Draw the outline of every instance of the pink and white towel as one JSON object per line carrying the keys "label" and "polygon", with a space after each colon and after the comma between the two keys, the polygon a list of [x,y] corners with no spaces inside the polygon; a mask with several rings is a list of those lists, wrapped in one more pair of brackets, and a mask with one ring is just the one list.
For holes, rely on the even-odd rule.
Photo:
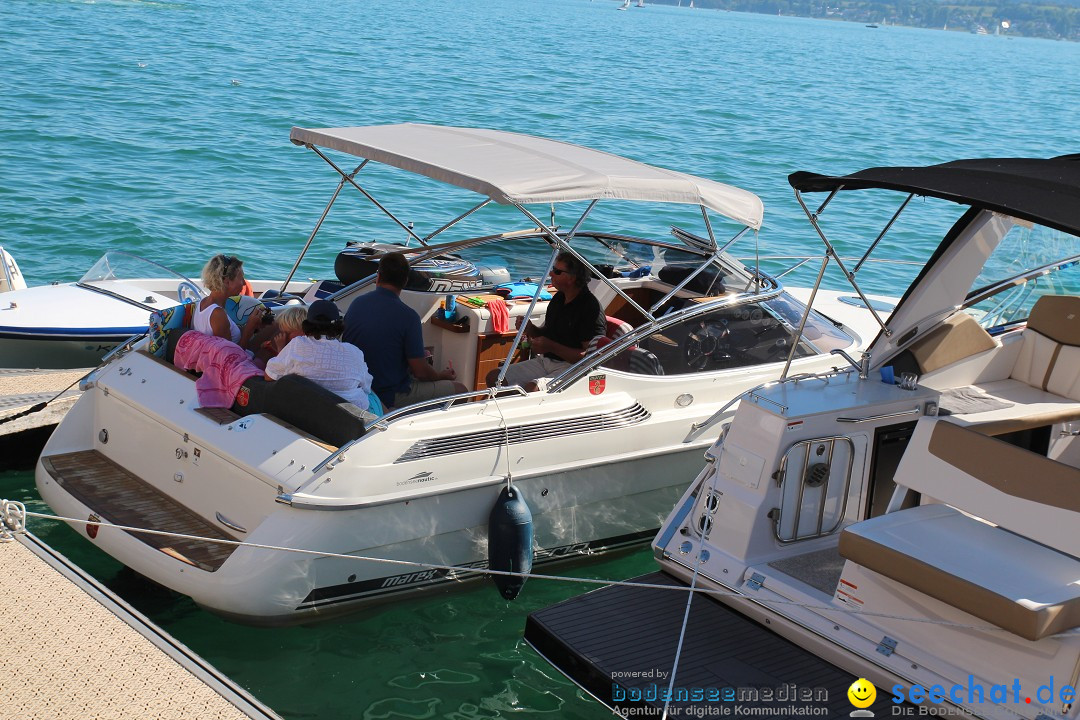
{"label": "pink and white towel", "polygon": [[195,383],[201,407],[216,408],[228,408],[233,405],[236,395],[244,381],[253,376],[262,376],[263,372],[252,361],[248,353],[238,345],[225,339],[195,331],[189,331],[180,337],[174,355],[174,364],[184,370],[195,370],[203,374]]}

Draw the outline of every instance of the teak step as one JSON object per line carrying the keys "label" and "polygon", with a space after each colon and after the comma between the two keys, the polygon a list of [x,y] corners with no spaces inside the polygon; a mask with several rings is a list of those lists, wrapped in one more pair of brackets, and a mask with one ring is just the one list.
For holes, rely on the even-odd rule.
{"label": "teak step", "polygon": [[[159,491],[96,450],[89,450],[43,457],[41,461],[47,472],[74,497],[103,519],[113,524],[225,540],[235,539]],[[217,570],[233,552],[236,546],[143,533],[127,530],[129,534],[144,543],[190,565],[211,572]]]}

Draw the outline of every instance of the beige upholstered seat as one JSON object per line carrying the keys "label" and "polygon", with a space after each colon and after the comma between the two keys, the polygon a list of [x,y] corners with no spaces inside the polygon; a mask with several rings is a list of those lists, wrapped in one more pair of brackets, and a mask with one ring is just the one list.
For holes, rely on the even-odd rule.
{"label": "beige upholstered seat", "polygon": [[[971,387],[1008,406],[993,410],[952,415],[950,419],[958,424],[971,427],[984,434],[995,435],[1080,419],[1080,296],[1042,296],[1032,309],[1015,362],[1008,378],[976,384]],[[988,349],[985,343],[990,337],[980,338],[979,332],[985,333],[971,320],[951,320],[946,330],[932,332],[912,350],[922,367],[935,369],[968,355]]]}
{"label": "beige upholstered seat", "polygon": [[840,554],[847,559],[1028,640],[1036,640],[1080,626],[1080,561],[1014,534],[975,519],[945,505],[926,505],[883,515],[848,527],[840,534]]}
{"label": "beige upholstered seat", "polygon": [[841,533],[839,547],[842,557],[1031,641],[1080,626],[1080,538],[1075,531],[1080,518],[1080,470],[941,419],[920,419],[895,476],[896,483],[944,504],[928,504],[896,511],[849,526]]}

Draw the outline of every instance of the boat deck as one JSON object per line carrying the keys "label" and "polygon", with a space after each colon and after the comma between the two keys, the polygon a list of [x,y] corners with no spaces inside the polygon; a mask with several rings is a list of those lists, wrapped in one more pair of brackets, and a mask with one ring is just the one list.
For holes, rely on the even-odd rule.
{"label": "boat deck", "polygon": [[[608,586],[535,612],[528,617],[524,639],[560,671],[601,702],[619,712],[660,717],[673,666],[687,599],[687,592],[624,586]],[[672,695],[684,689],[689,700],[671,703],[671,717],[737,715],[750,707],[776,711],[776,717],[798,715],[789,708],[813,708],[812,716],[845,717],[854,709],[847,698],[847,690],[856,678],[714,600],[700,595],[694,597]],[[659,572],[637,578],[633,582],[687,587],[678,580]],[[890,694],[879,689],[876,702],[870,709],[880,717],[891,714]]]}
{"label": "boat deck", "polygon": [[28,532],[17,536],[14,542],[0,543],[0,563],[3,579],[0,595],[0,616],[5,617],[6,639],[0,646],[0,697],[4,698],[0,716],[25,719],[94,718],[98,720],[188,718],[204,720],[281,719],[214,668]]}
{"label": "boat deck", "polygon": [[[180,504],[171,499],[95,450],[89,450],[42,457],[41,462],[46,471],[75,498],[95,511],[101,518],[113,524],[137,527],[173,533],[225,540],[233,539]],[[181,561],[210,572],[217,570],[233,552],[237,546],[128,531],[135,538]]]}

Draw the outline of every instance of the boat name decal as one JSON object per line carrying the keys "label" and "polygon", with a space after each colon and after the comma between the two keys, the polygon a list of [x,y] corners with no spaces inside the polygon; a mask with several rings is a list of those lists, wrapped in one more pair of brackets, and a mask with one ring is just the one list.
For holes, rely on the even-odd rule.
{"label": "boat name decal", "polygon": [[439,479],[430,471],[422,471],[407,479],[399,481],[395,484],[398,486],[402,486],[416,484],[433,481]]}

